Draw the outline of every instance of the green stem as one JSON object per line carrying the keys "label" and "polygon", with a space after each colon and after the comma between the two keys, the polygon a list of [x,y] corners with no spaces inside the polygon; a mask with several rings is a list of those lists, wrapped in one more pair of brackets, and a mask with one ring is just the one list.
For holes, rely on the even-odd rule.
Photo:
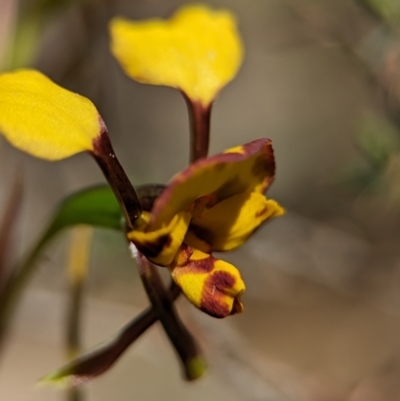
{"label": "green stem", "polygon": [[36,261],[41,253],[42,250],[47,243],[48,238],[52,236],[48,231],[46,235],[42,237],[38,244],[36,244],[28,255],[24,260],[18,269],[14,269],[9,278],[6,285],[0,295],[0,351],[2,350],[10,320],[13,311],[24,285],[28,282],[34,271],[34,266]]}
{"label": "green stem", "polygon": [[[81,341],[80,337],[81,329],[81,314],[84,284],[83,280],[76,280],[70,284],[69,293],[69,304],[67,314],[67,318],[66,327],[67,331],[66,340],[66,344],[68,359],[74,359],[81,351]],[[67,401],[84,401],[84,395],[81,388],[76,387],[67,389]]]}

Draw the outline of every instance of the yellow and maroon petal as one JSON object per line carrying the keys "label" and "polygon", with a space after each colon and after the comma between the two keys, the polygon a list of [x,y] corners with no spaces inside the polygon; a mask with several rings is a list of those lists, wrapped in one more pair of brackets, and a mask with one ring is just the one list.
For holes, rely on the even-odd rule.
{"label": "yellow and maroon petal", "polygon": [[239,194],[220,202],[211,208],[205,209],[200,217],[192,219],[190,230],[200,239],[211,245],[211,251],[227,251],[232,250],[242,245],[260,225],[270,218],[282,215],[285,211],[276,201],[267,199],[261,194],[256,192]]}
{"label": "yellow and maroon petal", "polygon": [[60,87],[38,71],[25,69],[0,75],[0,131],[12,145],[34,156],[49,160],[59,160],[84,151],[93,151],[93,141],[99,137],[104,127],[103,123],[95,107],[89,99]]}
{"label": "yellow and maroon petal", "polygon": [[[242,193],[256,192],[263,193],[273,181],[275,170],[275,165],[271,140],[263,138],[206,159],[201,159],[173,178],[169,185],[155,203],[152,212],[152,217],[148,228],[152,230],[157,229],[166,224],[180,211],[188,210],[196,214],[192,209],[195,201],[199,202],[202,208],[212,206],[216,203],[233,196]],[[208,203],[198,201],[205,196]]]}
{"label": "yellow and maroon petal", "polygon": [[206,313],[217,318],[223,318],[243,311],[243,305],[239,298],[245,290],[245,286],[238,269],[234,266],[224,261],[217,259],[210,255],[189,247],[183,247],[179,255],[170,267],[171,274],[174,281],[178,285],[189,300],[197,307]]}
{"label": "yellow and maroon petal", "polygon": [[[168,266],[174,259],[182,243],[187,231],[191,218],[191,214],[187,212],[182,212],[176,214],[167,226],[165,226],[155,231],[148,232],[142,231],[143,227],[141,227],[128,233],[127,236],[148,259],[154,263],[161,266]],[[143,211],[143,216],[140,217],[145,219],[148,213]]]}

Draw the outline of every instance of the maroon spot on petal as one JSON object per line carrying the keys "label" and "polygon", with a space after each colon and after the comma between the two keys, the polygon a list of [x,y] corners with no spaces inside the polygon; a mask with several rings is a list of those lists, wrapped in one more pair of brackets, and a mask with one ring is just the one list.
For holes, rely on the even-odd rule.
{"label": "maroon spot on petal", "polygon": [[147,257],[150,258],[154,258],[158,256],[164,248],[169,246],[170,245],[172,240],[171,236],[168,234],[157,238],[159,239],[155,242],[138,245],[138,249]]}
{"label": "maroon spot on petal", "polygon": [[230,311],[228,305],[226,305],[223,301],[221,304],[221,297],[214,296],[210,296],[201,300],[200,309],[201,310],[211,316],[217,318],[222,318],[226,317],[230,315]]}
{"label": "maroon spot on petal", "polygon": [[225,183],[215,191],[215,196],[217,200],[216,204],[217,203],[246,190],[246,183],[242,182],[237,178],[239,177],[234,177]]}
{"label": "maroon spot on petal", "polygon": [[235,284],[236,278],[227,272],[219,271],[212,274],[206,279],[201,298],[200,309],[212,316],[218,318],[222,318],[231,314],[231,310],[225,301],[226,297],[226,289],[232,288]]}
{"label": "maroon spot on petal", "polygon": [[198,260],[189,261],[184,267],[185,271],[185,273],[196,274],[200,274],[207,273],[212,271],[214,267],[215,258],[213,258],[210,254],[210,257],[204,259]]}
{"label": "maroon spot on petal", "polygon": [[210,281],[210,285],[215,286],[219,291],[223,292],[227,288],[232,288],[236,282],[236,278],[231,274],[227,272],[223,271],[218,271],[214,273],[207,279]]}
{"label": "maroon spot on petal", "polygon": [[256,213],[255,216],[257,218],[261,217],[267,213],[269,209],[268,208],[266,205],[264,208]]}
{"label": "maroon spot on petal", "polygon": [[[186,264],[182,263],[178,264],[174,269],[174,273],[173,274],[177,277],[181,275],[194,274],[202,274],[211,272],[214,268],[214,264],[216,260],[213,256],[209,255],[206,258],[198,260],[187,260]],[[187,246],[182,248],[183,252],[185,252],[183,256],[184,260],[188,255],[191,256],[192,252],[191,247]]]}
{"label": "maroon spot on petal", "polygon": [[255,161],[252,169],[252,173],[254,176],[263,178],[267,179],[274,176],[275,172],[275,163],[273,153],[272,155],[272,151],[271,154],[267,156],[268,155],[260,155]]}
{"label": "maroon spot on petal", "polygon": [[178,267],[186,266],[189,262],[191,255],[192,257],[193,252],[191,248],[185,244],[182,244],[181,248],[179,252],[179,256],[177,266]]}

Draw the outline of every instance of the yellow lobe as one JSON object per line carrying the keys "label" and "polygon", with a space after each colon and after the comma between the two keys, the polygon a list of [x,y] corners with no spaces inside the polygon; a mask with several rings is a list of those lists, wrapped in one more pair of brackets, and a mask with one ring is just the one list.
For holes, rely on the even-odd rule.
{"label": "yellow lobe", "polygon": [[203,211],[202,215],[192,220],[192,229],[201,236],[201,240],[210,245],[212,251],[230,251],[244,244],[247,240],[259,226],[271,218],[283,215],[285,210],[274,200],[266,199],[264,195],[256,192],[250,193],[241,193],[224,200],[212,207]]}
{"label": "yellow lobe", "polygon": [[101,133],[101,119],[95,107],[91,101],[84,97],[60,87],[40,72],[26,69],[0,75],[0,131],[10,143],[19,149],[37,157],[49,160],[58,160],[69,157],[80,152],[93,150],[93,140]]}
{"label": "yellow lobe", "polygon": [[174,216],[174,217],[169,223],[169,224],[157,230],[147,232],[139,230],[134,230],[128,233],[127,236],[149,260],[158,265],[163,266],[167,266],[172,262],[181,246],[190,223],[191,214],[187,212],[181,212]]}
{"label": "yellow lobe", "polygon": [[223,318],[233,314],[243,312],[243,305],[239,299],[245,290],[245,285],[241,277],[240,273],[236,267],[222,260],[216,259],[210,255],[202,252],[194,248],[190,248],[193,252],[189,259],[183,264],[175,264],[178,257],[170,267],[171,275],[175,282],[181,289],[190,302],[203,311],[212,316],[219,318]]}
{"label": "yellow lobe", "polygon": [[225,154],[230,153],[234,153],[245,154],[245,149],[243,145],[241,145],[227,149],[223,152]]}
{"label": "yellow lobe", "polygon": [[240,37],[237,31],[235,18],[230,12],[223,10],[214,10],[202,5],[191,5],[183,7],[169,20],[154,19],[133,22],[122,18],[115,18],[110,22],[111,44],[111,50],[114,55],[128,76],[140,82],[149,84],[171,86],[183,91],[193,101],[199,101],[204,105],[210,104],[225,85],[234,78],[241,64],[243,56],[243,51]]}

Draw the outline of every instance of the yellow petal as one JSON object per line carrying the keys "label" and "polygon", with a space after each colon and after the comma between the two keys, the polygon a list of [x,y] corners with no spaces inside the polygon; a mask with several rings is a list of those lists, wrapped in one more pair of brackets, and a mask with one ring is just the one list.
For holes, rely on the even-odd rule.
{"label": "yellow petal", "polygon": [[194,232],[200,239],[211,245],[211,251],[228,251],[236,248],[242,245],[261,224],[270,218],[282,215],[285,211],[276,201],[266,199],[264,195],[255,192],[250,193],[239,194],[223,201],[210,208],[203,211],[202,215],[192,220],[190,230]]}
{"label": "yellow petal", "polygon": [[198,100],[204,105],[211,103],[221,89],[235,77],[242,60],[242,47],[235,20],[230,12],[223,10],[214,10],[202,5],[192,5],[183,7],[169,20],[152,19],[145,21],[131,21],[120,18],[114,18],[110,24],[110,29],[112,42],[111,47],[112,52],[128,75],[139,82],[157,85],[171,86],[181,90],[192,100]]}
{"label": "yellow petal", "polygon": [[239,298],[245,290],[245,286],[240,274],[236,267],[224,261],[217,259],[210,255],[202,252],[193,248],[183,247],[180,254],[175,260],[170,269],[172,277],[175,282],[182,290],[188,299],[197,307],[206,313],[217,318],[222,318],[243,311],[243,305]]}
{"label": "yellow petal", "polygon": [[101,119],[94,105],[88,99],[60,87],[38,71],[32,70],[19,70],[15,72],[0,74],[0,131],[8,140],[12,144],[19,149],[37,157],[49,160],[59,160],[73,155],[80,152],[93,150],[93,141],[101,132]]}
{"label": "yellow petal", "polygon": [[[191,217],[191,214],[187,212],[182,212],[175,215],[168,225],[161,228],[155,231],[146,232],[139,230],[130,231],[127,236],[148,259],[154,263],[161,266],[168,266],[176,256],[177,252],[181,246],[189,225]],[[146,211],[142,213],[146,216]]]}
{"label": "yellow petal", "polygon": [[[213,203],[219,202],[241,193],[262,192],[268,187],[273,180],[275,167],[271,141],[263,137],[240,147],[240,152],[233,152],[220,154],[198,161],[174,177],[168,186],[156,201],[152,211],[152,216],[149,224],[152,230],[158,229],[164,224],[168,224],[175,214],[181,211],[188,210],[196,216],[202,208],[209,206]],[[201,201],[204,196],[206,202]]]}

